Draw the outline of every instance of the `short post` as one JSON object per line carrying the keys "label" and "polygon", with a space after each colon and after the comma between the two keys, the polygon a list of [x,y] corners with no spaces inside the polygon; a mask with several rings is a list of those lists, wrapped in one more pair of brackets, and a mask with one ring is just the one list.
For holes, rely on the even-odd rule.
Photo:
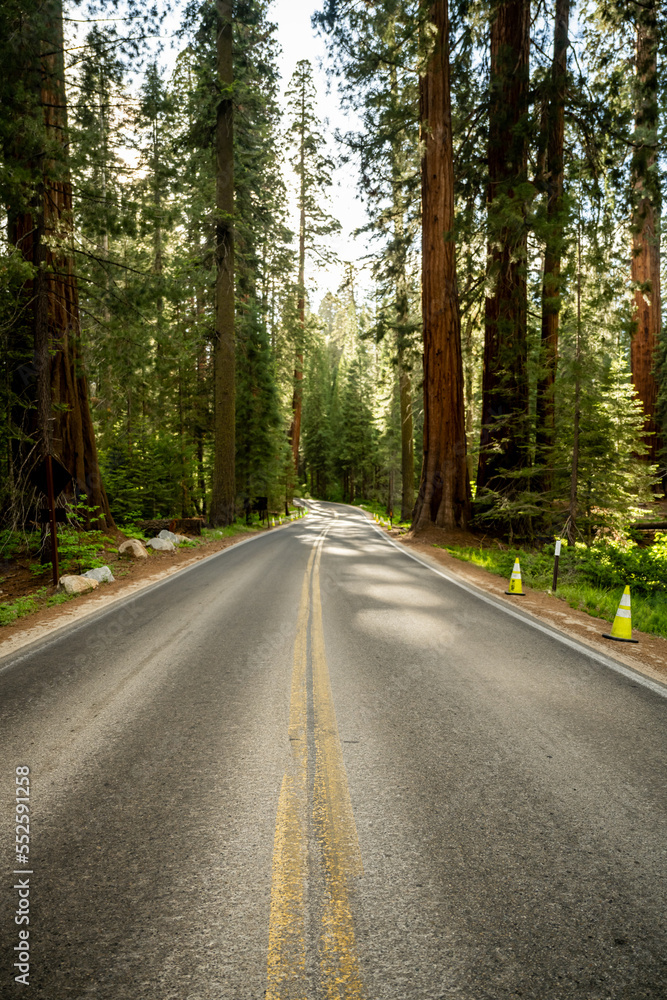
{"label": "short post", "polygon": [[55,513],[55,507],[52,463],[50,453],[46,457],[47,491],[50,516],[51,536],[52,572],[54,586],[58,587],[59,577],[57,531]]}
{"label": "short post", "polygon": [[561,539],[557,538],[555,545],[555,555],[553,575],[552,590],[555,594],[557,587],[558,573],[559,559],[561,551]]}

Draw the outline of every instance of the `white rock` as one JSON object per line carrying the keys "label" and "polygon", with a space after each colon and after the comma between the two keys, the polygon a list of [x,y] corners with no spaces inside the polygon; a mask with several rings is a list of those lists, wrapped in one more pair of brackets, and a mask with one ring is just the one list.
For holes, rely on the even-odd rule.
{"label": "white rock", "polygon": [[137,539],[129,539],[120,544],[118,551],[120,555],[127,555],[133,559],[143,559],[148,557],[147,552],[142,542]]}
{"label": "white rock", "polygon": [[178,544],[181,544],[186,542],[190,542],[191,540],[192,539],[187,536],[181,535],[176,535],[177,540]]}
{"label": "white rock", "polygon": [[59,589],[70,595],[75,594],[81,594],[96,589],[99,585],[99,581],[82,576],[74,575],[63,575],[59,581]]}
{"label": "white rock", "polygon": [[175,551],[175,545],[169,540],[157,537],[148,540],[147,545],[157,551]]}
{"label": "white rock", "polygon": [[157,537],[160,539],[169,541],[173,543],[174,545],[178,544],[182,537],[166,529],[162,529],[159,533]]}
{"label": "white rock", "polygon": [[115,582],[115,579],[109,567],[110,566],[105,566],[92,569],[82,574],[83,577],[90,579],[96,580],[99,582]]}

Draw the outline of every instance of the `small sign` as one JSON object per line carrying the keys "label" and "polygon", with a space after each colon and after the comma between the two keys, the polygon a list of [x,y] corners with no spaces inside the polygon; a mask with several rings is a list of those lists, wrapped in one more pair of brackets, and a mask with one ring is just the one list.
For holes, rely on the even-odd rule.
{"label": "small sign", "polygon": [[561,539],[557,539],[555,545],[555,554],[556,556],[560,556],[561,552]]}

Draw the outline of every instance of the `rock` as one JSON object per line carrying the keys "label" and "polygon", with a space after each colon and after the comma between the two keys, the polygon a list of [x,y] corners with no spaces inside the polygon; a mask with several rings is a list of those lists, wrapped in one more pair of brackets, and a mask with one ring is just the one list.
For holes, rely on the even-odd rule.
{"label": "rock", "polygon": [[159,532],[157,537],[160,539],[169,541],[175,545],[179,544],[181,538],[182,537],[169,530],[164,529]]}
{"label": "rock", "polygon": [[140,559],[147,558],[148,556],[146,549],[141,541],[137,539],[128,539],[121,544],[118,550],[120,555],[127,555],[133,559]]}
{"label": "rock", "polygon": [[157,551],[175,551],[175,546],[172,541],[162,538],[156,537],[158,538],[152,538],[148,540],[147,545]]}
{"label": "rock", "polygon": [[95,589],[99,586],[99,581],[94,579],[76,575],[65,575],[60,577],[58,589],[70,595],[85,593]]}
{"label": "rock", "polygon": [[92,569],[82,574],[82,576],[88,579],[96,580],[99,582],[115,582],[115,579],[109,567],[105,565],[105,566]]}
{"label": "rock", "polygon": [[184,535],[177,534],[176,537],[178,541],[179,544],[190,542],[193,540]]}

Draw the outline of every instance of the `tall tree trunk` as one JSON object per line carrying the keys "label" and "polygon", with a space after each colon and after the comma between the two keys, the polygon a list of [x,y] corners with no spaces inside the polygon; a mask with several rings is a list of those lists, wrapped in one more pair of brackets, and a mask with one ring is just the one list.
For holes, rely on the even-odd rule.
{"label": "tall tree trunk", "polygon": [[570,0],[557,0],[554,31],[554,50],[551,75],[551,87],[546,118],[546,149],[547,237],[545,250],[542,295],[542,327],[541,331],[542,367],[537,386],[536,416],[538,461],[545,464],[540,483],[544,492],[553,489],[553,450],[555,427],[555,378],[557,369],[560,301],[560,272],[564,225],[563,213],[564,151],[564,117],[567,77],[567,58]]}
{"label": "tall tree trunk", "polygon": [[37,270],[29,291],[35,370],[33,408],[26,409],[23,430],[28,437],[38,442],[39,457],[54,455],[72,476],[76,497],[85,494],[88,507],[98,507],[99,519],[94,523],[112,528],[114,523],[99,470],[96,442],[89,402],[89,392],[80,350],[80,335],[78,290],[71,250],[72,196],[67,153],[67,115],[64,70],[62,0],[49,0],[42,10],[41,35],[41,51],[38,74],[33,66],[26,66],[26,81],[40,81],[39,105],[43,119],[45,148],[49,151],[40,164],[23,162],[20,149],[16,153],[16,168],[27,173],[37,169],[42,178],[30,208],[19,214],[10,214],[8,221],[10,239]]}
{"label": "tall tree trunk", "polygon": [[231,0],[216,0],[217,20],[217,55],[220,96],[217,111],[216,146],[217,271],[216,290],[216,327],[214,347],[214,468],[210,520],[213,525],[229,525],[235,517],[235,325],[234,250],[233,220],[234,210],[232,9]]}
{"label": "tall tree trunk", "polygon": [[422,282],[424,365],[424,451],[420,486],[413,518],[413,529],[420,530],[435,525],[443,528],[466,527],[469,517],[470,495],[466,458],[460,318],[456,270],[455,245],[451,236],[454,224],[454,183],[451,121],[448,0],[436,0],[430,7],[429,19],[433,27],[434,49],[420,82],[422,136],[425,148],[422,164]]}
{"label": "tall tree trunk", "polygon": [[488,214],[489,234],[488,267],[494,290],[486,299],[482,399],[482,423],[477,491],[487,487],[512,492],[512,480],[505,477],[504,472],[523,468],[527,464],[528,416],[527,346],[526,341],[527,312],[525,194],[527,179],[527,144],[525,131],[528,103],[530,0],[495,0],[492,4],[490,46],[490,101],[488,157]]}
{"label": "tall tree trunk", "polygon": [[635,121],[635,140],[637,144],[632,161],[633,203],[631,277],[636,286],[635,297],[635,317],[636,327],[631,346],[631,366],[633,383],[644,409],[646,440],[651,461],[657,461],[660,447],[656,434],[655,416],[657,399],[657,385],[653,373],[654,354],[660,337],[661,323],[660,253],[659,238],[661,203],[660,181],[656,169],[658,112],[657,89],[657,49],[658,41],[656,0],[649,0],[637,13],[636,36],[636,71],[637,101]]}

